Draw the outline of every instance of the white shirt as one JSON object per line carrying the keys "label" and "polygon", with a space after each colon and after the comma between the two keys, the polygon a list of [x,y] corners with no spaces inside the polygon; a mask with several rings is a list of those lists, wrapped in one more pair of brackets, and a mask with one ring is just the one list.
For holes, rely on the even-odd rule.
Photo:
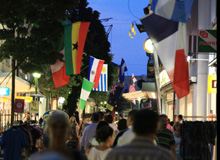
{"label": "white shirt", "polygon": [[91,123],[90,125],[86,126],[86,127],[83,132],[80,143],[81,148],[82,147],[84,147],[84,150],[86,150],[86,146],[90,141],[92,137],[94,137],[96,131],[97,125],[96,123]]}
{"label": "white shirt", "polygon": [[118,132],[118,130],[115,124],[111,123],[109,123],[109,126],[116,132]]}
{"label": "white shirt", "polygon": [[119,137],[118,141],[117,146],[121,146],[129,143],[135,138],[135,134],[132,129],[132,126],[129,126],[127,131],[125,131],[121,137]]}
{"label": "white shirt", "polygon": [[108,154],[112,149],[111,148],[104,150],[98,150],[94,147],[93,146],[90,150],[88,158],[88,160],[105,160],[105,159]]}
{"label": "white shirt", "polygon": [[179,138],[175,136],[175,132],[173,133],[176,144],[176,152],[178,153],[180,150],[180,146],[181,138]]}

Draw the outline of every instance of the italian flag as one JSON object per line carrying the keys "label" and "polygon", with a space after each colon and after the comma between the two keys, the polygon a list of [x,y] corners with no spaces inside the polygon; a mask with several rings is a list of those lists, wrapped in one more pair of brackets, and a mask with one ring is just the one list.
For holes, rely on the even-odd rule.
{"label": "italian flag", "polygon": [[83,110],[85,109],[86,102],[93,88],[94,84],[94,82],[88,81],[88,80],[84,78],[83,80],[82,87],[81,91],[79,104],[79,108]]}
{"label": "italian flag", "polygon": [[82,56],[84,48],[85,42],[87,35],[88,30],[89,28],[90,22],[74,22],[76,23],[69,24],[64,26],[64,38],[65,56],[65,61],[66,71],[66,75],[80,74],[81,68]]}

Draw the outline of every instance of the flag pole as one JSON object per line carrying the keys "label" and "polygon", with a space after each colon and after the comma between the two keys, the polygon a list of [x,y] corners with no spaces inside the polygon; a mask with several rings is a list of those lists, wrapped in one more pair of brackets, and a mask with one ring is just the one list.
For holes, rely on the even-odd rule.
{"label": "flag pole", "polygon": [[156,86],[157,98],[157,110],[160,115],[161,113],[161,103],[160,99],[161,101],[160,90],[160,85],[159,74],[159,70],[158,57],[157,53],[154,47],[154,54],[153,52],[154,58],[154,63],[155,77]]}

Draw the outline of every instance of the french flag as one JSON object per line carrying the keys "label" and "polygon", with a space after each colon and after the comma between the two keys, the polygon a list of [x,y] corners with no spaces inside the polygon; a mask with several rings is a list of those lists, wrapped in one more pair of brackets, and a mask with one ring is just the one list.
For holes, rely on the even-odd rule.
{"label": "french flag", "polygon": [[90,55],[89,70],[88,80],[95,83],[93,87],[94,88],[98,88],[99,81],[101,73],[103,67],[104,61],[93,57],[91,56]]}
{"label": "french flag", "polygon": [[179,99],[189,94],[189,72],[187,58],[186,35],[187,37],[186,30],[186,23],[178,22],[170,20],[152,13],[152,14],[147,15],[140,19],[145,28],[147,33],[151,40],[154,47],[154,53],[155,51],[158,55],[169,77],[174,90],[177,95]]}

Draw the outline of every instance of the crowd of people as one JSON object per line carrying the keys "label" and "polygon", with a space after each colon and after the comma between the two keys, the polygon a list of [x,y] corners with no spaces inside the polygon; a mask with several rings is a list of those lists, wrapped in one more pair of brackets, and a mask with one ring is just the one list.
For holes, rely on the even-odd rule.
{"label": "crowd of people", "polygon": [[[68,159],[81,160],[125,160],[129,159],[133,160],[138,159],[153,159],[175,160],[173,159],[181,160],[180,151],[180,143],[181,139],[180,130],[180,125],[183,120],[181,114],[171,123],[165,114],[158,115],[157,112],[147,109],[142,109],[140,110],[132,110],[128,113],[128,117],[126,119],[119,115],[116,117],[112,117],[111,113],[97,112],[92,113],[91,116],[83,116],[81,122],[79,119],[79,115],[77,111],[70,118],[64,111],[54,111],[48,119],[42,135],[36,142],[36,146],[39,152],[31,154],[30,159],[33,160]],[[41,128],[43,125],[43,119],[40,119],[39,123]]]}

